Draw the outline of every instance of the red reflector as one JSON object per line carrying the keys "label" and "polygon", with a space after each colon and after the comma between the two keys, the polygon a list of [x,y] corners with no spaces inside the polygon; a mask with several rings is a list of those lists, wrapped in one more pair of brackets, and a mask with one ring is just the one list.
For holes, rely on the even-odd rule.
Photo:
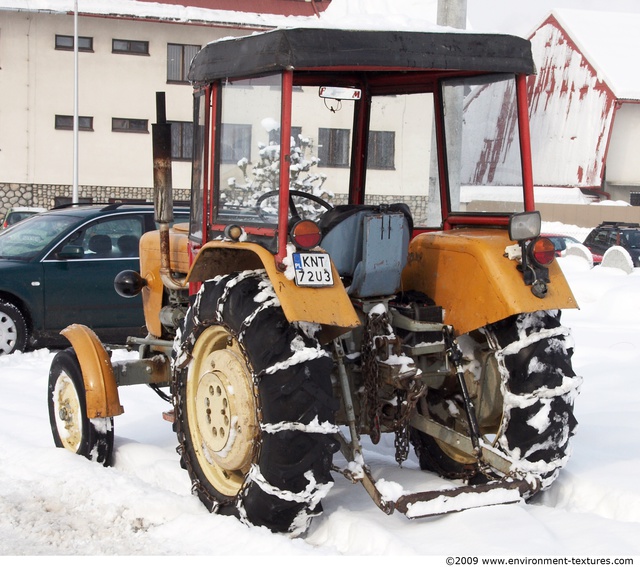
{"label": "red reflector", "polygon": [[316,223],[310,220],[303,220],[296,223],[292,228],[290,232],[290,238],[295,245],[303,249],[309,249],[318,245],[321,239],[321,233],[320,229]]}
{"label": "red reflector", "polygon": [[555,259],[555,247],[551,240],[547,238],[539,238],[533,243],[532,250],[532,255],[536,262],[543,266],[548,266]]}

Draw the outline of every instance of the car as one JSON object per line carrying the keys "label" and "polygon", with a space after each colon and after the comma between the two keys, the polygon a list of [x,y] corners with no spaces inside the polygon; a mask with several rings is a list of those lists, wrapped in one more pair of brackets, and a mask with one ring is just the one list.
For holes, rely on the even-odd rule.
{"label": "car", "polygon": [[8,210],[0,226],[0,230],[3,230],[16,223],[29,217],[44,211],[47,209],[39,207],[13,207]]}
{"label": "car", "polygon": [[[123,270],[139,270],[138,241],[142,234],[156,228],[153,206],[115,203],[104,205],[74,205],[52,209],[13,225],[0,233],[0,355],[33,348],[52,347],[65,343],[60,331],[72,323],[83,323],[93,329],[102,341],[112,344],[124,344],[128,336],[145,336],[144,319],[141,298],[123,298],[114,290],[114,277]],[[175,223],[189,222],[189,211],[183,207],[175,207]]]}
{"label": "car", "polygon": [[567,247],[573,244],[582,244],[579,240],[571,236],[562,234],[542,234],[539,236],[547,238],[554,244],[557,258],[563,256],[566,254]]}
{"label": "car", "polygon": [[594,257],[594,264],[600,263],[605,252],[613,246],[619,246],[623,248],[630,254],[634,267],[640,267],[640,223],[619,222],[605,221],[600,224],[590,232],[584,241],[584,245],[591,251]]}

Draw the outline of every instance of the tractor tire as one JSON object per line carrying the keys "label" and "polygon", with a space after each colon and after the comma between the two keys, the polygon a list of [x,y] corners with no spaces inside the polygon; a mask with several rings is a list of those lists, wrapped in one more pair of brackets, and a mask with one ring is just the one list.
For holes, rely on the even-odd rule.
{"label": "tractor tire", "polygon": [[11,354],[20,351],[24,351],[27,345],[28,333],[28,327],[24,315],[16,306],[9,302],[5,301],[0,301],[0,355],[5,354]]}
{"label": "tractor tire", "polygon": [[[516,476],[536,481],[536,491],[550,486],[566,463],[570,454],[569,442],[577,425],[573,412],[573,406],[582,380],[573,373],[571,362],[573,346],[569,331],[560,325],[560,311],[542,311],[510,317],[459,339],[470,375],[466,380],[468,386],[474,382],[480,385],[476,391],[483,393],[474,402],[483,440],[497,449],[511,462]],[[434,471],[446,478],[466,479],[471,484],[478,484],[502,475],[478,464],[473,457],[413,428],[411,438],[422,469]],[[469,430],[465,411],[459,400],[459,389],[451,381],[448,387],[430,391],[419,404],[418,411],[458,431],[468,434]],[[482,358],[477,354],[484,351]]]}
{"label": "tractor tire", "polygon": [[48,406],[50,423],[55,445],[61,448],[65,448],[92,461],[96,461],[104,466],[110,466],[112,462],[114,439],[113,417],[88,419],[86,405],[86,392],[81,370],[77,357],[72,347],[57,353],[53,359],[49,374],[48,393]]}
{"label": "tractor tire", "polygon": [[178,439],[182,465],[190,475],[194,491],[210,511],[235,516],[248,524],[264,526],[275,532],[287,532],[294,536],[304,534],[313,516],[322,512],[320,501],[333,484],[330,472],[333,454],[338,447],[333,435],[337,430],[334,415],[338,405],[332,394],[330,375],[332,360],[309,331],[310,325],[291,324],[286,319],[270,282],[262,269],[234,274],[204,282],[187,314],[175,341],[173,390],[175,418],[174,425]]}

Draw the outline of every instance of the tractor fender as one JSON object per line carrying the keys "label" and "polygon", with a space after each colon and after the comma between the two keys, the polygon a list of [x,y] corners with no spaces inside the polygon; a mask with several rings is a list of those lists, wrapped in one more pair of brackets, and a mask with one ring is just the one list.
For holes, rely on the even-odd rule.
{"label": "tractor fender", "polygon": [[80,365],[85,388],[87,418],[101,418],[114,416],[122,414],[124,410],[120,404],[116,381],[110,358],[107,352],[97,336],[90,328],[79,324],[72,324],[61,331],[62,335],[68,339],[74,349]]}
{"label": "tractor fender", "polygon": [[536,297],[525,283],[517,261],[508,259],[504,248],[515,243],[508,238],[507,231],[499,229],[455,229],[449,231],[421,233],[410,242],[408,260],[402,276],[403,289],[423,292],[443,307],[445,323],[454,327],[456,334],[461,335],[516,314],[555,309],[578,308],[577,302],[557,262],[553,261],[549,268],[548,294],[542,298]]}
{"label": "tractor fender", "polygon": [[255,243],[247,242],[211,241],[204,245],[199,251],[187,276],[189,283],[202,282],[215,277],[237,271],[252,270],[264,268],[273,286],[285,315],[290,322],[299,321],[313,322],[334,329],[336,336],[361,325],[359,319],[337,271],[332,261],[333,285],[329,287],[298,287],[292,278],[288,277],[286,271],[279,270],[276,264],[274,255],[263,247]]}

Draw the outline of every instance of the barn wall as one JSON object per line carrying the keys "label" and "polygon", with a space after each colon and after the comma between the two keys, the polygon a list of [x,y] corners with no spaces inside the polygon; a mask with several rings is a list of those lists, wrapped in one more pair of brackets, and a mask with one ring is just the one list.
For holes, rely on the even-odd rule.
{"label": "barn wall", "polygon": [[596,71],[552,14],[531,37],[532,47],[538,71],[537,76],[530,81],[530,108],[534,179],[535,185],[551,185],[587,187],[602,187],[604,173],[604,165],[615,98],[608,86],[598,78]]}

